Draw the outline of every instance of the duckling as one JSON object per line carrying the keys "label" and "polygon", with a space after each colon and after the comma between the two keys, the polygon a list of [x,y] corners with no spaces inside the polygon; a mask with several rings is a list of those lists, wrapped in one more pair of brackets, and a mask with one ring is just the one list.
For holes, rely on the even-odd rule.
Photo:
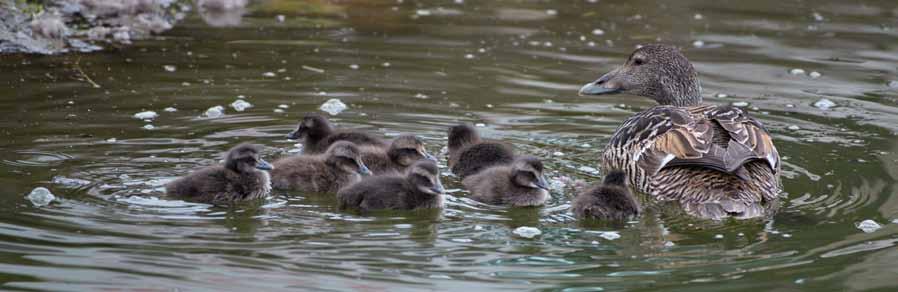
{"label": "duckling", "polygon": [[385,149],[389,147],[388,143],[379,137],[362,132],[346,130],[335,130],[327,118],[317,114],[309,114],[302,119],[295,130],[287,135],[287,139],[299,139],[303,140],[303,152],[309,154],[316,154],[326,151],[330,145],[337,141],[349,141],[357,145],[369,145],[383,148]]}
{"label": "duckling", "polygon": [[592,219],[618,221],[623,221],[631,219],[637,216],[640,212],[640,208],[636,200],[631,193],[626,181],[626,174],[622,171],[614,171],[606,175],[602,184],[598,184],[582,192],[576,197],[572,203],[572,211],[577,218],[584,219]]}
{"label": "duckling", "polygon": [[362,161],[358,147],[353,143],[346,141],[337,141],[324,154],[312,155],[299,155],[280,159],[274,162],[274,169],[271,173],[273,188],[283,190],[292,190],[311,193],[335,193],[341,188],[359,181],[362,175],[370,175],[370,171]]}
{"label": "duckling", "polygon": [[367,211],[387,209],[404,210],[443,208],[443,194],[444,190],[438,175],[438,167],[433,161],[421,160],[410,166],[405,176],[389,175],[367,177],[359,182],[340,190],[337,195],[339,201],[338,206],[341,210],[350,209],[357,209],[363,211]]}
{"label": "duckling", "polygon": [[419,138],[413,135],[400,135],[393,141],[388,149],[367,145],[360,146],[362,160],[365,164],[375,175],[388,174],[397,174],[404,173],[406,168],[422,158],[436,162],[436,158],[427,153],[423,143]]}
{"label": "duckling", "polygon": [[624,64],[581,88],[580,95],[598,95],[622,93],[646,97],[655,100],[659,105],[635,114],[626,120],[613,135],[603,153],[601,167],[607,173],[617,170],[625,171],[629,184],[639,191],[661,201],[676,201],[690,214],[698,217],[719,220],[729,217],[744,219],[772,215],[777,208],[781,187],[780,176],[781,160],[771,136],[761,122],[751,117],[742,109],[726,105],[720,106],[703,103],[698,73],[684,55],[676,47],[660,44],[649,44],[636,49]]}
{"label": "duckling", "polygon": [[464,124],[451,127],[448,134],[449,162],[449,167],[453,173],[463,179],[491,166],[509,164],[514,161],[514,152],[512,148],[506,144],[497,142],[483,141],[474,127]]}
{"label": "duckling", "polygon": [[464,179],[461,183],[472,193],[472,199],[485,203],[499,205],[505,205],[514,207],[541,206],[546,202],[549,196],[548,184],[543,174],[544,168],[540,160],[531,156],[522,156],[509,165],[492,166]]}
{"label": "duckling", "polygon": [[269,173],[264,170],[272,170],[272,165],[259,157],[259,147],[251,144],[241,144],[232,148],[227,152],[224,165],[211,166],[199,170],[171,182],[165,186],[166,193],[170,196],[180,197],[193,201],[216,204],[224,204],[241,201],[248,201],[267,197],[271,189]]}

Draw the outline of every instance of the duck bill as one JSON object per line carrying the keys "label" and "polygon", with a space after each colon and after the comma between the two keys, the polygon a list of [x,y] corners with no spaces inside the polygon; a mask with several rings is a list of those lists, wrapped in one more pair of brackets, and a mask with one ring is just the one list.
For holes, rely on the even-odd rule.
{"label": "duck bill", "polygon": [[581,87],[578,94],[581,96],[590,95],[596,95],[611,94],[623,91],[618,82],[612,82],[612,80],[617,74],[617,69],[614,70],[605,74],[595,81],[587,84]]}
{"label": "duck bill", "polygon": [[437,194],[441,194],[445,192],[445,190],[440,180],[438,179],[437,178],[435,186],[433,186],[431,190],[435,193]]}
{"label": "duck bill", "polygon": [[539,189],[549,190],[549,185],[545,177],[541,175],[542,176],[538,176],[537,180],[535,183],[536,187],[541,188]]}
{"label": "duck bill", "polygon": [[294,130],[287,134],[286,137],[288,139],[295,140],[299,138],[300,134],[299,130]]}
{"label": "duck bill", "polygon": [[254,167],[261,170],[272,170],[274,169],[273,165],[266,161],[261,159],[259,159]]}
{"label": "duck bill", "polygon": [[364,163],[361,163],[360,162],[358,171],[360,175],[366,176],[371,176],[372,174],[371,172]]}

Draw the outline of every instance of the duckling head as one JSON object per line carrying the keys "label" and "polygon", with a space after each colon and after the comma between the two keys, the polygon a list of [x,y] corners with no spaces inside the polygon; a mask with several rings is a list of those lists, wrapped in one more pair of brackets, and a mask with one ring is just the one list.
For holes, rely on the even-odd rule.
{"label": "duckling head", "polygon": [[623,93],[651,98],[663,105],[686,106],[698,105],[702,102],[701,88],[697,72],[685,56],[675,47],[662,44],[649,44],[640,47],[634,51],[623,65],[605,74],[596,80],[583,86],[579,91],[579,95],[599,95],[617,93]]}
{"label": "duckling head", "polygon": [[480,138],[479,134],[475,128],[469,125],[465,124],[460,124],[450,128],[448,135],[448,147],[451,149],[457,149],[469,144],[480,142]]}
{"label": "duckling head", "polygon": [[347,141],[340,141],[331,145],[326,152],[326,162],[342,171],[349,173],[356,173],[367,176],[372,174],[363,162],[361,158],[360,152],[356,145]]}
{"label": "duckling head", "polygon": [[417,161],[423,159],[430,160],[434,162],[438,160],[427,152],[421,139],[413,135],[402,135],[394,139],[387,152],[391,160],[403,166],[408,166]]}
{"label": "duckling head", "polygon": [[536,189],[550,190],[547,181],[543,174],[544,168],[542,163],[538,158],[530,156],[525,156],[515,160],[512,165],[512,178],[514,183],[519,186]]}
{"label": "duckling head", "polygon": [[437,166],[433,161],[425,160],[421,160],[412,165],[407,172],[407,178],[410,183],[421,192],[432,195],[438,195],[444,193],[444,188],[439,178],[439,170]]}
{"label": "duckling head", "polygon": [[600,219],[611,220],[627,220],[636,217],[640,212],[640,207],[635,198],[626,184],[626,174],[621,171],[611,171],[604,179],[603,184],[589,193],[597,199],[595,203],[600,205],[603,211]]}
{"label": "duckling head", "polygon": [[258,146],[244,143],[236,146],[229,150],[226,156],[225,163],[225,167],[239,173],[246,173],[259,170],[272,170],[273,166],[269,163],[259,157],[259,153],[260,151]]}
{"label": "duckling head", "polygon": [[298,124],[296,129],[287,135],[287,139],[295,139],[322,138],[328,136],[333,132],[333,128],[329,121],[323,116],[316,114],[310,114],[303,117],[303,118]]}

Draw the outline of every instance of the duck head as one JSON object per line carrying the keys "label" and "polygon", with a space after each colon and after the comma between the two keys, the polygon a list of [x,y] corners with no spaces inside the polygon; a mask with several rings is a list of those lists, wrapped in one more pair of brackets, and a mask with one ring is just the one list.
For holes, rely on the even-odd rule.
{"label": "duck head", "polygon": [[329,121],[323,116],[315,114],[311,114],[303,117],[303,119],[298,123],[297,128],[286,136],[289,139],[298,140],[296,139],[322,138],[328,136],[333,132],[333,128]]}
{"label": "duck head", "polygon": [[543,173],[544,169],[542,162],[537,157],[525,156],[515,160],[512,165],[512,178],[514,183],[519,186],[537,189],[549,190],[548,183]]}
{"label": "duck head", "polygon": [[417,137],[413,135],[402,135],[394,139],[387,152],[391,160],[402,166],[408,166],[417,161],[422,159],[426,159],[435,162],[438,160],[427,152],[422,141]]}
{"label": "duck head", "polygon": [[250,144],[241,144],[234,147],[228,151],[225,161],[225,167],[239,173],[245,173],[260,170],[272,170],[273,166],[269,163],[259,157],[259,153],[260,151],[258,146]]}
{"label": "duck head", "polygon": [[367,176],[372,174],[362,160],[359,149],[353,143],[346,141],[340,141],[331,145],[325,154],[327,163],[340,170],[349,173],[356,173]]}
{"label": "duck head", "polygon": [[421,160],[412,165],[407,172],[407,179],[415,188],[421,192],[432,195],[441,195],[445,190],[439,178],[439,171],[437,166],[433,161],[425,160]]}
{"label": "duck head", "polygon": [[460,124],[450,128],[448,132],[448,147],[451,149],[457,149],[465,145],[479,142],[480,138],[479,134],[475,128],[470,125],[466,124]]}
{"label": "duck head", "polygon": [[698,105],[702,102],[701,88],[697,73],[692,65],[684,55],[675,47],[661,44],[648,44],[640,47],[633,52],[624,64],[605,74],[596,80],[583,86],[579,91],[579,95],[598,95],[618,93],[630,94],[650,98],[663,105],[686,106]]}

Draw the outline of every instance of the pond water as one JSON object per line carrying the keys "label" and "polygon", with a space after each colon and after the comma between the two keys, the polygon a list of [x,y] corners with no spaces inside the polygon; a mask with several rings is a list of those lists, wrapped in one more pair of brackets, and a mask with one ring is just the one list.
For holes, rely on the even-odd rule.
{"label": "pond water", "polygon": [[[661,4],[643,1],[355,1],[261,1],[250,6],[239,27],[210,27],[195,15],[159,38],[95,54],[40,57],[7,55],[0,57],[0,110],[3,141],[0,165],[0,281],[4,290],[96,290],[117,288],[159,290],[355,290],[376,291],[492,289],[587,291],[653,290],[674,291],[841,290],[895,291],[898,271],[898,184],[898,81],[898,46],[898,4],[894,1],[680,1]],[[405,132],[421,135],[431,153],[440,153],[446,143],[446,128],[460,122],[480,124],[485,136],[513,142],[519,151],[543,158],[556,185],[571,179],[598,181],[598,154],[618,125],[632,114],[653,105],[649,100],[628,96],[578,97],[577,88],[621,63],[637,44],[656,41],[679,45],[699,70],[707,103],[743,105],[769,128],[784,159],[785,205],[773,219],[714,223],[686,218],[676,212],[652,211],[623,226],[585,226],[570,218],[571,189],[558,188],[545,208],[511,210],[473,203],[454,176],[442,179],[450,191],[446,209],[438,213],[390,213],[362,216],[338,212],[332,198],[280,191],[263,204],[225,208],[160,199],[162,184],[195,168],[217,163],[224,151],[240,142],[260,143],[268,160],[294,153],[297,142],[284,139],[299,117],[335,97],[350,107],[332,118],[341,127],[362,129],[390,136]],[[40,186],[50,188],[58,200],[46,207],[34,207],[24,196]],[[538,227],[543,234],[531,240],[511,233],[520,226]],[[869,234],[856,227],[869,218],[882,226]],[[240,112],[229,106],[240,96],[253,106]],[[148,109],[159,115],[148,122],[132,117]],[[206,109],[223,105],[224,116],[204,117]],[[825,110],[813,105],[823,97],[836,105]]]}

